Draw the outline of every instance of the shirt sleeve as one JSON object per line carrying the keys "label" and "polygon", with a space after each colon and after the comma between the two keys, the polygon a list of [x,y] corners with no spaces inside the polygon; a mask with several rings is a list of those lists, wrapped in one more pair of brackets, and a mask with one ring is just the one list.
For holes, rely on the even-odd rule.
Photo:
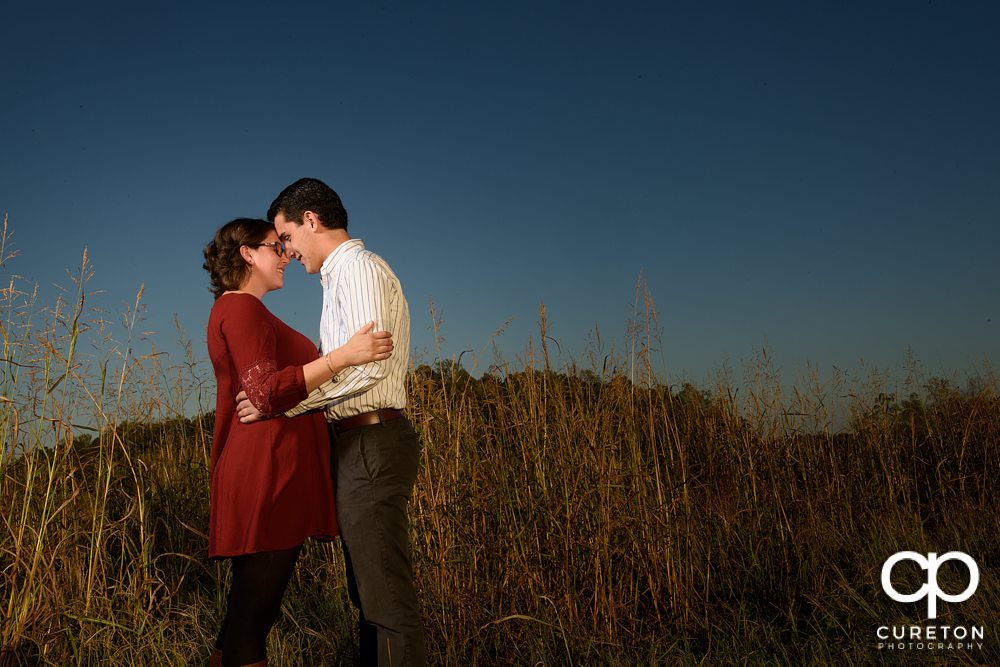
{"label": "shirt sleeve", "polygon": [[278,342],[274,320],[260,301],[253,297],[242,297],[233,300],[233,304],[221,324],[222,332],[230,355],[239,378],[237,393],[242,388],[257,409],[266,413],[288,409],[306,397],[304,375],[301,366],[290,366],[281,369],[277,369],[276,352]]}
{"label": "shirt sleeve", "polygon": [[[335,286],[339,321],[347,337],[351,336],[369,322],[375,321],[374,331],[389,330],[390,317],[390,281],[383,268],[367,256],[362,256],[345,267],[341,283]],[[384,360],[347,368],[311,392],[306,399],[293,408],[285,412],[286,416],[293,417],[313,409],[324,407],[337,400],[368,391],[388,375],[388,361]]]}

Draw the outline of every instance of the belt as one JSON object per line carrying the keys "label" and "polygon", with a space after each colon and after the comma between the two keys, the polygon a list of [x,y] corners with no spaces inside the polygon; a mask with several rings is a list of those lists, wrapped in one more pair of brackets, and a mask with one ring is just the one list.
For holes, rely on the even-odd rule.
{"label": "belt", "polygon": [[340,420],[336,420],[330,423],[332,430],[338,434],[349,430],[366,426],[387,422],[404,416],[401,411],[393,409],[381,409],[356,415]]}

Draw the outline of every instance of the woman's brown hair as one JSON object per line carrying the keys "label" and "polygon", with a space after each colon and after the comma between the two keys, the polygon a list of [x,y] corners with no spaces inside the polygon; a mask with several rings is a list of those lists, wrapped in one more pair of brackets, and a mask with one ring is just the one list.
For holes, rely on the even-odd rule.
{"label": "woman's brown hair", "polygon": [[222,226],[216,233],[214,238],[204,249],[205,262],[203,268],[210,273],[210,290],[218,299],[224,292],[238,290],[247,277],[249,266],[240,253],[240,247],[244,245],[254,247],[262,243],[274,228],[273,224],[261,219],[238,218]]}

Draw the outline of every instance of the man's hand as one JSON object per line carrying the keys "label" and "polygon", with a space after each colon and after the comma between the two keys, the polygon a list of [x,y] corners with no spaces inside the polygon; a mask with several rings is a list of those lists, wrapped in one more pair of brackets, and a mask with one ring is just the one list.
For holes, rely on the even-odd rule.
{"label": "man's hand", "polygon": [[268,419],[269,415],[261,412],[250,402],[245,391],[241,391],[236,397],[237,405],[237,413],[240,418],[241,423],[247,424]]}

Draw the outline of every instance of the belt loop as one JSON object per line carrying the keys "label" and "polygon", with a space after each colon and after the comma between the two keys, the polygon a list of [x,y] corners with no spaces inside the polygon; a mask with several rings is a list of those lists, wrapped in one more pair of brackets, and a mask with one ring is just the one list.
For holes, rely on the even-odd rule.
{"label": "belt loop", "polygon": [[380,425],[384,428],[386,425],[386,423],[381,409],[376,410]]}

